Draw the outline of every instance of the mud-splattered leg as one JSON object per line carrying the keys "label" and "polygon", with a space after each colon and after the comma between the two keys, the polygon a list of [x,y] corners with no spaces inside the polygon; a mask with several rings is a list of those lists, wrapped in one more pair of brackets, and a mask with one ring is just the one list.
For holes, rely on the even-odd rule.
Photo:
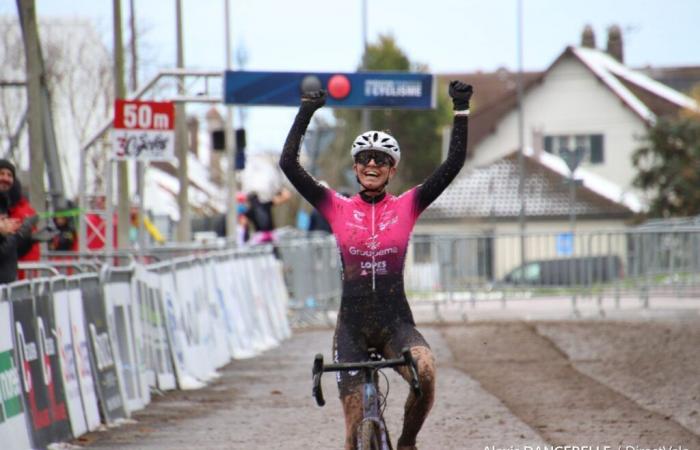
{"label": "mud-splattered leg", "polygon": [[[398,440],[397,450],[415,450],[416,438],[427,416],[433,405],[435,396],[435,378],[436,374],[435,361],[432,352],[428,347],[420,346],[411,347],[411,352],[417,366],[419,380],[422,392],[421,396],[417,397],[410,391],[405,406],[404,421],[401,435]],[[410,382],[411,377],[408,368],[402,367],[399,371],[404,378]]]}
{"label": "mud-splattered leg", "polygon": [[357,429],[362,419],[363,412],[361,391],[358,389],[349,394],[342,397],[341,400],[345,417],[346,434],[345,445],[345,450],[353,450],[356,448],[357,436]]}

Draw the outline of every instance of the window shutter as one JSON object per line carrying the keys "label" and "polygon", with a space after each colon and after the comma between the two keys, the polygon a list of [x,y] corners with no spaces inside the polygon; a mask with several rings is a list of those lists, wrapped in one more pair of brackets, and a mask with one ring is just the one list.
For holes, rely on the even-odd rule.
{"label": "window shutter", "polygon": [[553,137],[551,136],[545,136],[544,139],[544,150],[548,153],[553,153]]}
{"label": "window shutter", "polygon": [[604,161],[603,135],[599,134],[591,135],[591,147],[590,162],[593,164],[602,164]]}

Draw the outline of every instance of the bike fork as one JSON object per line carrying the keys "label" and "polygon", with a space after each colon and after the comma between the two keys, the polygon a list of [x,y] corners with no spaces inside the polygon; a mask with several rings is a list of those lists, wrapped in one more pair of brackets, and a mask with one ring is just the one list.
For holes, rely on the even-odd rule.
{"label": "bike fork", "polygon": [[[377,423],[381,438],[381,447],[383,450],[387,450],[391,449],[391,444],[387,440],[387,434],[386,426],[383,419],[380,415],[379,408],[378,390],[374,379],[377,373],[372,373],[372,371],[368,371],[365,375],[365,380],[363,396],[363,421],[371,421]],[[369,449],[361,449],[365,450]]]}

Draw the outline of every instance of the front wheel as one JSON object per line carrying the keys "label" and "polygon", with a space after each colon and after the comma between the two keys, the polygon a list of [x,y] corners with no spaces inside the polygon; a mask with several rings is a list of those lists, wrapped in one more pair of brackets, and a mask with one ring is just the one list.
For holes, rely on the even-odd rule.
{"label": "front wheel", "polygon": [[370,420],[365,420],[360,424],[358,436],[358,450],[382,450],[380,431],[377,423]]}

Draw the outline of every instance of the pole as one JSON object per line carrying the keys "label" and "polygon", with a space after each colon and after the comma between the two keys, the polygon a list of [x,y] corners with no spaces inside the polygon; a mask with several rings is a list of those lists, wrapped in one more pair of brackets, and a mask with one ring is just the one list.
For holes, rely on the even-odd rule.
{"label": "pole", "polygon": [[[118,222],[117,226],[118,246],[121,250],[129,247],[130,208],[129,201],[129,188],[128,165],[127,161],[119,161],[117,164],[117,176],[118,192],[117,215]],[[125,98],[126,94],[126,90],[124,76],[124,56],[122,34],[121,0],[113,0],[113,8],[114,56],[115,98],[120,99]],[[113,214],[109,214],[106,221],[108,227],[112,228],[113,224]],[[105,249],[112,245],[111,241],[105,243]],[[106,162],[107,166],[111,166],[111,162]]]}
{"label": "pole", "polygon": [[[138,231],[138,243],[140,251],[143,252],[146,245],[146,239],[144,223],[144,179],[146,166],[146,162],[137,160],[135,165],[138,203],[137,227]],[[135,0],[129,0],[130,10],[130,18],[129,22],[130,28],[130,55],[131,59],[130,72],[130,88],[131,92],[135,92],[138,88],[138,59],[137,36]]]}
{"label": "pole", "polygon": [[517,50],[518,68],[517,91],[518,115],[518,132],[519,150],[518,157],[519,179],[519,190],[518,188],[520,202],[519,223],[521,264],[524,264],[527,259],[526,254],[525,236],[526,226],[526,203],[524,190],[525,178],[524,139],[524,122],[523,99],[523,21],[522,0],[517,0]]}
{"label": "pole", "polygon": [[[363,70],[368,70],[368,57],[367,53],[368,49],[368,35],[367,24],[368,20],[367,5],[367,0],[362,0],[362,31],[363,47],[362,66]],[[371,127],[371,123],[370,110],[366,108],[362,110],[361,123],[362,132],[369,130]]]}
{"label": "pole", "polygon": [[[226,237],[235,244],[237,241],[237,208],[235,166],[235,157],[236,145],[233,130],[233,112],[231,106],[227,106],[226,111],[224,128],[225,134],[225,148],[228,167],[225,177],[226,189]],[[227,70],[232,69],[231,58],[230,23],[229,0],[224,0],[225,40],[225,61]]]}
{"label": "pole", "polygon": [[22,25],[24,44],[27,83],[28,121],[29,144],[30,150],[30,163],[29,198],[30,202],[37,211],[41,212],[45,210],[44,163],[44,142],[41,105],[41,62],[39,58],[39,45],[35,4],[34,0],[17,0],[18,11]]}
{"label": "pole", "polygon": [[[191,231],[190,216],[188,194],[189,186],[187,156],[188,156],[188,145],[185,124],[185,116],[186,112],[184,103],[180,102],[175,104],[176,154],[179,162],[177,174],[179,183],[178,202],[180,214],[180,219],[177,226],[177,242],[188,242],[191,238]],[[176,27],[177,59],[176,64],[177,68],[184,68],[184,55],[182,29],[182,0],[176,0]],[[184,80],[180,78],[178,84],[178,91],[179,95],[184,95]]]}
{"label": "pole", "polygon": [[576,181],[572,170],[570,178],[570,229],[573,237],[575,229],[575,212],[576,190]]}

